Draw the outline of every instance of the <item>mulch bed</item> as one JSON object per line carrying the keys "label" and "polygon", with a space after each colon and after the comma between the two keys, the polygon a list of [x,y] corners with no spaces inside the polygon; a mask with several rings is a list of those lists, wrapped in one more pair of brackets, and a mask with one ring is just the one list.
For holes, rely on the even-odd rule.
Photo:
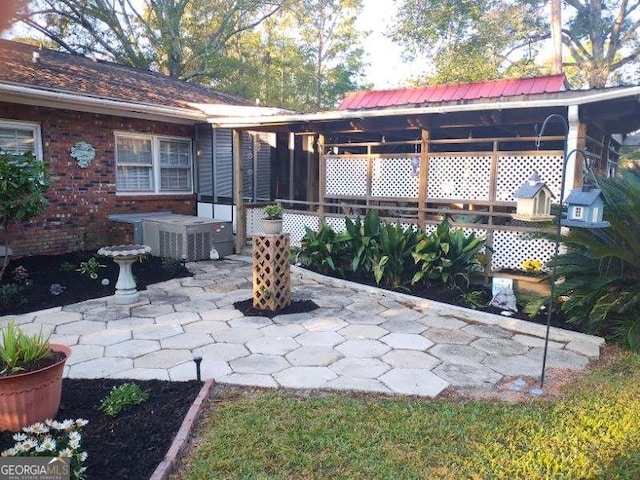
{"label": "mulch bed", "polygon": [[[422,283],[411,286],[410,285],[398,291],[422,298],[439,302],[471,309],[475,308],[465,301],[462,290],[456,288],[452,289],[435,286],[428,286]],[[510,316],[504,318],[514,318],[540,324],[546,325],[547,320],[547,316],[544,311],[533,317],[526,314],[519,304],[519,311]],[[382,284],[377,285],[372,278],[359,275],[355,275],[351,272],[346,272],[344,279],[350,281],[388,290],[393,290]],[[466,292],[479,292],[479,299],[485,306],[491,301],[492,297],[491,288],[483,285],[471,284]],[[559,312],[553,311],[551,319],[551,325],[557,327],[574,331],[580,331],[579,327],[573,324],[568,323],[563,315]],[[500,315],[503,310],[491,306],[475,307],[478,311]],[[331,276],[329,273],[324,275]]]}
{"label": "mulch bed", "polygon": [[[83,251],[60,255],[45,255],[25,257],[11,261],[4,275],[0,285],[16,284],[20,286],[20,293],[14,297],[4,301],[0,295],[0,315],[25,313],[79,302],[90,299],[113,295],[119,271],[117,264],[111,258],[97,257],[100,264],[105,266],[98,269],[98,278],[94,280],[77,271],[81,262],[86,261],[94,255],[96,251]],[[145,290],[147,285],[192,275],[180,261],[162,259],[150,256],[145,262],[136,262],[133,266],[133,274],[136,281],[138,290]],[[24,280],[16,281],[15,273],[17,267],[25,267],[28,277]],[[65,289],[58,295],[53,295],[50,290],[52,284],[60,284]],[[105,278],[110,282],[106,286],[101,283]]]}
{"label": "mulch bed", "polygon": [[[94,380],[64,379],[63,384],[61,405],[57,416],[58,420],[85,418],[89,422],[82,432],[82,447],[88,454],[87,465],[87,477],[92,480],[120,480],[133,479],[137,480],[149,478],[158,465],[164,458],[186,414],[202,387],[202,382],[172,382],[155,380],[134,382],[149,392],[149,398],[145,403],[134,406],[114,417],[107,416],[98,409],[101,400],[109,394],[112,388],[127,381],[99,379]],[[12,433],[0,433],[0,450],[4,450],[13,446]]]}
{"label": "mulch bed", "polygon": [[310,300],[292,300],[289,305],[276,311],[264,310],[253,307],[253,299],[247,299],[249,300],[238,301],[233,304],[234,308],[242,312],[244,316],[261,316],[271,318],[273,318],[278,315],[293,314],[310,312],[319,308],[317,304]]}

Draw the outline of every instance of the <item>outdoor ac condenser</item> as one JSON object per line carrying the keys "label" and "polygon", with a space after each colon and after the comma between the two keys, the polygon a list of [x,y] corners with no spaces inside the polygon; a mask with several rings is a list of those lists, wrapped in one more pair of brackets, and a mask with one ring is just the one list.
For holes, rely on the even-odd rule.
{"label": "outdoor ac condenser", "polygon": [[184,215],[168,215],[160,217],[143,220],[143,243],[151,247],[153,255],[157,256],[194,261],[209,259],[214,248],[220,257],[233,254],[233,235],[231,222]]}

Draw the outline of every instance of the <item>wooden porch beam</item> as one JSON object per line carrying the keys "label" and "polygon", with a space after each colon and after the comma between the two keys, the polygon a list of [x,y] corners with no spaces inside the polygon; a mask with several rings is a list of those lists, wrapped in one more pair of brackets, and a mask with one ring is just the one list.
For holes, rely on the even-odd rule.
{"label": "wooden porch beam", "polygon": [[236,215],[236,230],[235,247],[236,253],[241,254],[243,249],[247,245],[246,230],[246,212],[244,207],[243,188],[242,147],[242,131],[234,129],[232,133],[233,165],[233,189],[233,193]]}

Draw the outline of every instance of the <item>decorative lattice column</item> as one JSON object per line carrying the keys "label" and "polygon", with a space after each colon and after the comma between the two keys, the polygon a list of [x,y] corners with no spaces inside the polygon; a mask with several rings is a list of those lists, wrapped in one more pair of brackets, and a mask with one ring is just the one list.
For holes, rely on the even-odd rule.
{"label": "decorative lattice column", "polygon": [[258,309],[274,311],[287,306],[291,303],[290,292],[291,283],[290,278],[289,258],[290,254],[290,241],[289,234],[267,234],[252,236],[253,250],[253,306]]}

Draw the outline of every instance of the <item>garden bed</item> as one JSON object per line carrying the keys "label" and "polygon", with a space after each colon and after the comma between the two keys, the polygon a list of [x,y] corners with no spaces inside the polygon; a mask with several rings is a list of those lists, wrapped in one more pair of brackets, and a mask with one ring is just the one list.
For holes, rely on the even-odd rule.
{"label": "garden bed", "polygon": [[[144,403],[134,406],[114,417],[108,416],[98,409],[101,400],[109,394],[112,388],[125,382],[121,380],[97,379],[93,380],[71,379],[64,379],[61,405],[57,416],[58,420],[83,418],[90,422],[82,431],[82,448],[89,454],[85,465],[87,469],[87,478],[94,480],[109,480],[144,479],[149,478],[159,464],[164,458],[189,409],[202,387],[202,382],[171,382],[155,380],[135,382],[149,393],[149,399]],[[12,433],[0,433],[0,451],[12,447],[15,443],[11,437]]]}
{"label": "garden bed", "polygon": [[[418,297],[442,303],[499,315],[504,310],[491,306],[487,306],[492,298],[491,286],[479,284],[471,284],[468,289],[464,291],[458,288],[448,288],[440,286],[426,286],[423,282],[413,285],[408,285],[397,291]],[[323,274],[335,278],[341,278],[345,280],[387,290],[395,291],[382,284],[378,284],[370,277],[356,275],[351,272],[346,272],[344,277],[327,274]],[[546,310],[533,317],[525,313],[522,305],[518,305],[519,311],[506,318],[514,318],[546,325],[547,319]],[[581,331],[578,326],[568,323],[562,312],[553,312],[551,320],[552,326],[574,331]],[[469,301],[470,292],[474,292],[472,296],[475,305]]]}
{"label": "garden bed", "polygon": [[[36,256],[24,257],[11,261],[0,284],[0,315],[17,314],[76,303],[81,301],[113,295],[119,271],[117,264],[109,258],[97,257],[98,263],[103,266],[97,268],[97,278],[93,279],[79,271],[82,262],[89,260],[96,253],[90,250],[59,255]],[[193,276],[180,261],[150,256],[143,262],[136,262],[133,266],[133,274],[136,280],[138,290],[145,290],[147,285],[177,278]],[[18,290],[16,295],[7,295],[7,285],[15,285]],[[57,295],[52,292],[52,288],[56,288],[61,291]],[[102,284],[105,279],[109,282],[106,286]],[[62,287],[52,287],[52,285],[59,285]]]}

